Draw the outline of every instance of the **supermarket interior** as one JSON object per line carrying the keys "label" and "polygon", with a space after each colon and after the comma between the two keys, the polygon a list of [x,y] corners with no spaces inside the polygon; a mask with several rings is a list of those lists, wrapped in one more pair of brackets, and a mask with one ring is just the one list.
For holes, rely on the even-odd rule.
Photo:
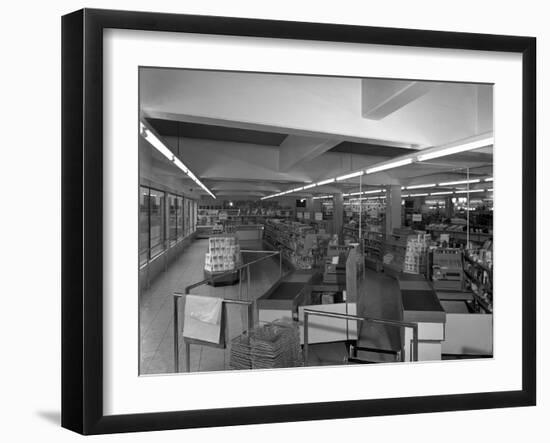
{"label": "supermarket interior", "polygon": [[140,375],[182,372],[244,370],[308,366],[347,365],[481,358],[493,357],[493,152],[493,85],[487,84],[153,68],[140,68],[139,151],[139,371]]}

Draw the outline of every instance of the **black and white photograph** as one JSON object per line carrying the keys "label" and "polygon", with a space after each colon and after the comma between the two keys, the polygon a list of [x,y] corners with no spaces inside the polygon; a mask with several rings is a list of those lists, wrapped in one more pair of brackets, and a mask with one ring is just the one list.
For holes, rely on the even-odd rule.
{"label": "black and white photograph", "polygon": [[327,366],[433,363],[444,365],[451,360],[493,358],[493,315],[499,316],[493,288],[494,156],[496,152],[493,104],[494,84],[393,78],[369,78],[158,67],[139,67],[139,108],[136,124],[139,171],[138,193],[139,253],[135,258],[139,273],[139,376],[220,371],[242,371]]}

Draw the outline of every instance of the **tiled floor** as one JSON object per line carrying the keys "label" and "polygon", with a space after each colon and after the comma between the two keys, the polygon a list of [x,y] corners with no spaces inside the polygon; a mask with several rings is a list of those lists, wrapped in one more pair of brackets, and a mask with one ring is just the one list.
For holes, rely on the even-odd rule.
{"label": "tiled floor", "polygon": [[[142,291],[140,298],[140,374],[159,374],[174,372],[173,349],[173,291],[184,291],[185,287],[203,279],[204,254],[207,247],[207,240],[195,240],[171,266],[152,283],[149,289]],[[364,308],[360,315],[391,319],[399,319],[398,298],[399,293],[396,281],[373,271],[367,271],[365,278],[359,287],[360,293],[364,294],[365,300]],[[250,274],[250,289],[247,295],[245,278],[242,285],[217,286],[203,285],[193,290],[193,294],[201,294],[234,299],[255,300],[261,295],[279,278],[279,259],[275,258],[265,260],[252,266]],[[208,346],[191,345],[190,362],[191,371],[211,371],[228,369],[229,351]],[[359,346],[377,347],[388,349],[399,349],[400,345],[399,331],[393,328],[368,325],[361,328]],[[233,305],[228,307],[228,319],[229,339],[239,335],[245,328],[246,316],[240,307]],[[262,249],[261,242],[241,242],[241,249]],[[184,346],[181,339],[179,346],[180,368],[185,368]],[[260,257],[256,254],[243,253],[243,262],[249,262]],[[183,315],[183,303],[179,302],[180,328]]]}
{"label": "tiled floor", "polygon": [[[203,269],[208,240],[195,240],[173,264],[152,283],[149,289],[142,291],[140,302],[140,374],[159,374],[173,372],[174,368],[173,353],[173,292],[178,291],[184,292],[185,287],[204,279]],[[279,258],[271,258],[251,266],[250,279],[250,289],[247,294],[247,279],[243,278],[242,285],[213,286],[205,285],[193,289],[192,293],[234,299],[254,300],[264,293],[279,277]],[[191,345],[190,371],[207,371],[228,369],[229,351],[206,346]],[[246,320],[246,315],[241,307],[233,305],[228,307],[228,320],[229,338],[239,335],[243,330]],[[261,242],[246,242],[241,242],[241,249],[257,250],[262,249]],[[254,253],[243,253],[243,263],[251,262],[261,256]],[[180,369],[185,367],[184,347],[180,339]],[[183,315],[183,302],[179,302],[180,328]]]}

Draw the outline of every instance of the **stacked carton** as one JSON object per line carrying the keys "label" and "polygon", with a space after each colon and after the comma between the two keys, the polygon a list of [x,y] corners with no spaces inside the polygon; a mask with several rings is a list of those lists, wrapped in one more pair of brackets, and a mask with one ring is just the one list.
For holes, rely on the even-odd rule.
{"label": "stacked carton", "polygon": [[428,242],[428,234],[419,234],[415,236],[409,236],[407,240],[407,246],[403,266],[403,272],[411,274],[422,274],[426,273]]}
{"label": "stacked carton", "polygon": [[231,271],[241,264],[241,258],[240,247],[235,236],[216,236],[209,238],[208,250],[205,256],[205,270],[209,272],[220,272]]}

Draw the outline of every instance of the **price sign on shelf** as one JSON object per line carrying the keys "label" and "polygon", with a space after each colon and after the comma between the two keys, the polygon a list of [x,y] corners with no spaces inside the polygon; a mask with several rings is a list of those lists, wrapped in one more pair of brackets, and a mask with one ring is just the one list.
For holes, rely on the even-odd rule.
{"label": "price sign on shelf", "polygon": [[422,215],[420,214],[412,214],[412,221],[415,222],[421,222],[422,220]]}
{"label": "price sign on shelf", "polygon": [[304,219],[310,219],[310,213],[308,212],[304,212],[303,215],[304,215]]}

